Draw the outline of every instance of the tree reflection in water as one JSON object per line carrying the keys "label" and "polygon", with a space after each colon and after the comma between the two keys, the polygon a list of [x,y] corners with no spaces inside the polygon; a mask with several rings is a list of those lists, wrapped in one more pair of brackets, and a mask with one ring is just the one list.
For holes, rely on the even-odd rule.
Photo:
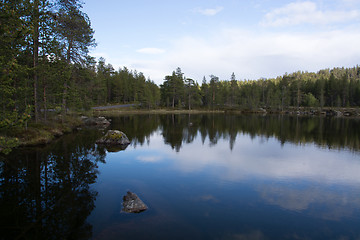
{"label": "tree reflection in water", "polygon": [[149,136],[160,127],[165,143],[169,145],[176,151],[180,151],[183,144],[191,143],[200,134],[203,144],[208,137],[211,146],[215,146],[220,138],[229,141],[229,146],[232,150],[238,134],[245,134],[249,135],[253,138],[259,135],[265,138],[275,137],[283,144],[287,142],[299,144],[313,143],[320,147],[340,149],[348,149],[354,151],[358,151],[360,146],[360,119],[342,118],[314,117],[277,115],[269,115],[265,116],[253,115],[200,114],[186,115],[184,114],[166,114],[162,115],[136,115],[119,117],[114,119],[112,127],[116,129],[120,129],[126,132],[128,136],[132,141],[133,145],[144,144],[145,140],[149,141]]}
{"label": "tree reflection in water", "polygon": [[105,151],[97,147],[94,143],[100,132],[95,131],[88,131],[88,134],[71,134],[62,138],[55,143],[44,148],[23,150],[15,152],[5,159],[1,159],[0,164],[0,228],[1,232],[0,239],[90,239],[92,232],[92,226],[86,223],[86,219],[93,209],[97,192],[91,190],[90,185],[96,181],[98,162],[104,162],[105,156]]}

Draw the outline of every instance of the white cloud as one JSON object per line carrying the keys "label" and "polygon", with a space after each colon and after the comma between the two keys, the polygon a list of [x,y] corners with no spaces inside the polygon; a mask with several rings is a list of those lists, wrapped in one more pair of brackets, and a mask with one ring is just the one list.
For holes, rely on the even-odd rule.
{"label": "white cloud", "polygon": [[258,190],[261,197],[267,202],[273,205],[277,205],[285,209],[296,211],[304,211],[310,208],[314,204],[320,204],[325,207],[315,212],[311,211],[307,212],[314,217],[329,220],[339,220],[342,218],[355,216],[354,214],[360,206],[360,199],[357,197],[360,193],[358,188],[353,188],[349,191],[338,192],[325,188],[314,185],[303,188],[295,188],[286,186],[269,184],[259,185]]}
{"label": "white cloud", "polygon": [[271,78],[282,75],[286,72],[290,73],[296,71],[317,71],[325,68],[340,67],[352,67],[360,62],[360,46],[358,42],[360,38],[360,30],[355,28],[345,28],[341,30],[312,33],[305,32],[297,33],[286,32],[274,33],[250,31],[239,29],[229,29],[215,32],[207,36],[196,37],[192,36],[182,37],[171,42],[167,51],[162,54],[118,59],[106,59],[116,67],[126,66],[131,69],[143,72],[146,77],[150,76],[157,84],[162,84],[165,76],[171,74],[177,67],[181,67],[186,76],[194,79],[201,83],[203,76],[208,77],[211,73],[223,80],[229,79],[232,72],[235,72],[237,79],[257,79],[261,77]]}
{"label": "white cloud", "polygon": [[142,48],[137,50],[136,51],[136,52],[146,54],[161,54],[165,52],[165,50],[164,49],[156,48]]}
{"label": "white cloud", "polygon": [[318,8],[316,2],[307,1],[303,2],[298,2],[290,3],[280,8],[275,9],[267,13],[260,25],[278,27],[283,26],[290,26],[302,24],[325,24],[342,23],[354,20],[360,18],[360,12],[357,10],[343,11],[345,10],[331,10],[323,11]]}
{"label": "white cloud", "polygon": [[232,29],[219,32],[214,36],[205,38],[185,37],[175,42],[173,49],[166,57],[165,61],[168,65],[173,67],[180,66],[187,77],[191,77],[201,81],[203,76],[207,76],[211,74],[217,75],[222,79],[228,79],[233,71],[239,79],[257,79],[261,77],[274,77],[282,75],[286,72],[291,72],[300,70],[307,71],[317,71],[323,68],[339,66],[355,66],[360,60],[360,47],[357,43],[360,38],[360,30],[345,30],[322,32],[314,34],[312,33],[259,33],[237,29]]}
{"label": "white cloud", "polygon": [[144,162],[148,162],[153,163],[158,162],[164,159],[161,158],[163,157],[157,156],[139,156],[138,155],[137,160]]}
{"label": "white cloud", "polygon": [[214,16],[220,12],[224,9],[223,7],[219,6],[220,7],[212,8],[203,9],[199,8],[194,10],[194,12],[196,12],[206,16]]}

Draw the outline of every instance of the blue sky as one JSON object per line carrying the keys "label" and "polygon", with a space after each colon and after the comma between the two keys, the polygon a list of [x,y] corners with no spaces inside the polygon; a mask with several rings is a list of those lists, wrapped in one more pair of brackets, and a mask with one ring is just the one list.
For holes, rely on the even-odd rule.
{"label": "blue sky", "polygon": [[86,0],[83,10],[90,18],[98,46],[90,52],[96,58],[103,57],[117,69],[125,66],[130,69],[142,72],[158,84],[162,83],[165,76],[171,74],[177,67],[181,68],[186,77],[192,78],[201,83],[204,76],[209,80],[209,75],[216,75],[222,80],[228,80],[233,72],[238,80],[249,79],[270,78],[297,71],[306,71],[315,72],[321,69],[337,67],[353,67],[360,63],[360,0],[311,0],[307,1],[289,0],[221,0],[133,0],[129,1],[111,0]]}

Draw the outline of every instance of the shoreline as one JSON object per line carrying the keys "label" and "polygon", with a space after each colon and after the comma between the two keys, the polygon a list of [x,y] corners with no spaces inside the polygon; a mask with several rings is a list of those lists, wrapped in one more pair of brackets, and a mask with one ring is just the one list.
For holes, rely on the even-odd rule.
{"label": "shoreline", "polygon": [[[267,110],[260,108],[255,110],[233,109],[212,110],[206,109],[195,109],[191,110],[179,109],[140,109],[126,108],[116,109],[112,108],[108,109],[95,110],[87,114],[97,117],[103,116],[108,117],[113,117],[127,115],[156,114],[211,114],[258,115],[267,116],[265,115],[293,116],[316,117],[338,117],[359,119],[360,115],[360,108],[323,108],[322,110],[318,108],[298,108],[300,109],[290,108],[282,111],[278,110]],[[59,119],[48,120],[47,122],[31,123],[27,129],[16,128],[11,130],[10,134],[0,135],[0,152],[5,154],[18,147],[24,147],[45,145],[60,137],[65,134],[71,133],[79,127],[86,125],[86,123],[81,119],[81,115],[79,114],[76,116],[68,116],[63,124]]]}
{"label": "shoreline", "polygon": [[238,115],[245,114],[268,115],[278,115],[301,116],[316,116],[339,117],[360,117],[360,108],[341,108],[325,107],[321,109],[319,108],[306,108],[302,107],[300,108],[288,108],[283,110],[275,109],[269,109],[259,108],[254,110],[244,109],[233,109],[235,108],[213,110],[207,109],[194,109],[190,110],[182,109],[173,109],[169,108],[155,109],[143,109],[123,108],[99,109],[93,110],[92,114],[95,116],[109,116],[107,117],[122,115],[133,114],[131,115],[140,114],[240,114]]}
{"label": "shoreline", "polygon": [[62,121],[58,119],[52,119],[45,122],[40,121],[37,123],[31,122],[27,128],[23,128],[17,127],[10,129],[0,135],[1,142],[0,143],[0,153],[6,154],[19,147],[28,147],[45,145],[66,134],[73,132],[77,128],[83,125],[80,117],[67,116],[63,124]]}

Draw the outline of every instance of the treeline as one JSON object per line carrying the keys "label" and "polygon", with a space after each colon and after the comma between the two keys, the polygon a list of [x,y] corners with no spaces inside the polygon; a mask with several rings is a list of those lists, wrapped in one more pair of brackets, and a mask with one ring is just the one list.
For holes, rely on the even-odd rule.
{"label": "treeline", "polygon": [[168,107],[176,107],[183,108],[202,107],[212,109],[237,108],[253,110],[259,108],[282,110],[291,107],[355,107],[360,105],[360,68],[358,66],[351,68],[338,68],[322,70],[316,73],[302,72],[297,72],[290,74],[285,74],[276,78],[270,79],[248,80],[236,80],[234,72],[228,80],[220,80],[217,76],[211,75],[209,82],[204,76],[201,86],[192,79],[186,78],[179,67],[170,75],[165,77],[164,83],[160,86],[161,92],[161,105]]}
{"label": "treeline", "polygon": [[96,69],[96,73],[94,72],[99,83],[102,83],[101,93],[98,97],[94,98],[92,102],[97,105],[101,105],[115,103],[136,103],[141,104],[142,107],[153,108],[159,105],[160,93],[159,87],[154,82],[149,79],[146,79],[142,72],[132,71],[125,67],[121,68],[117,71],[115,71],[111,64],[105,64],[105,58],[100,58]]}
{"label": "treeline", "polygon": [[102,95],[98,97],[92,93],[93,98],[90,102],[94,104],[131,103],[138,103],[147,108],[164,107],[180,109],[193,109],[203,108],[212,110],[223,109],[255,110],[261,108],[282,111],[289,108],[310,107],[355,107],[360,106],[360,67],[324,69],[316,73],[308,72],[297,72],[269,79],[247,80],[237,80],[233,72],[228,80],[220,80],[218,76],[210,75],[208,80],[204,76],[201,85],[195,80],[185,77],[180,67],[164,78],[164,82],[158,87],[152,80],[146,80],[143,73],[131,72],[125,67],[115,72],[110,64],[105,64],[104,59],[100,59],[93,76],[103,85]]}
{"label": "treeline", "polygon": [[160,95],[159,88],[150,80],[145,79],[144,74],[124,68],[115,71],[111,65],[105,63],[105,59],[101,58],[96,62],[94,58],[89,55],[89,49],[96,46],[90,20],[82,10],[82,1],[78,0],[2,0],[0,4],[0,107],[0,130],[9,128],[13,126],[25,126],[30,118],[36,121],[48,119],[49,112],[61,113],[64,117],[69,109],[80,110],[86,110],[95,105],[102,105],[114,102],[139,102],[145,107],[153,107],[159,104]]}

